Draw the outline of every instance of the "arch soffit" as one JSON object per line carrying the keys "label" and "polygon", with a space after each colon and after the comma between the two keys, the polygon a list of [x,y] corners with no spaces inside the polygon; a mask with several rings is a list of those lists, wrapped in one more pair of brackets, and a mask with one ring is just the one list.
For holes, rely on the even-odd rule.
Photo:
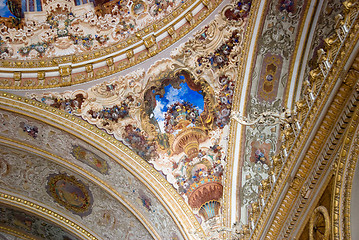
{"label": "arch soffit", "polygon": [[199,224],[190,210],[188,205],[183,200],[173,187],[151,166],[123,144],[105,132],[84,121],[74,117],[67,113],[62,111],[45,105],[41,103],[8,93],[2,92],[0,99],[0,108],[36,119],[44,123],[55,127],[85,141],[110,157],[136,177],[140,181],[154,194],[176,222],[177,225],[181,232],[188,236],[189,229],[197,229],[197,231],[203,232]]}

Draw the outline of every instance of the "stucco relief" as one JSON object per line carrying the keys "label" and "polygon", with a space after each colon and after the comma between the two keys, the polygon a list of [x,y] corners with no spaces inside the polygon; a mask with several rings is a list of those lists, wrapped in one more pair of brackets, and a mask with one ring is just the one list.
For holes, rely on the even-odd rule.
{"label": "stucco relief", "polygon": [[[257,124],[250,128],[246,128],[246,139],[248,139],[245,144],[244,159],[242,174],[242,182],[243,184],[241,192],[241,204],[245,209],[249,208],[251,203],[257,200],[259,191],[262,186],[262,180],[268,180],[272,160],[272,156],[276,153],[278,144],[278,137],[280,130],[280,125],[269,126]],[[249,108],[249,117],[252,119],[256,119],[261,112],[281,112],[282,110],[281,104],[279,100],[276,101],[271,104],[269,103],[264,104],[255,98],[253,98],[250,103]]]}
{"label": "stucco relief", "polygon": [[[281,1],[272,1],[268,3],[268,11],[262,28],[260,41],[258,41],[257,54],[253,69],[250,94],[251,98],[246,107],[247,111],[244,115],[249,119],[255,120],[264,112],[274,113],[279,115],[285,112],[282,101],[286,89],[282,86],[286,86],[289,74],[288,72],[292,59],[296,44],[295,40],[301,25],[304,11],[307,6],[308,2],[305,1],[287,0]],[[278,150],[277,148],[280,143],[281,139],[282,128],[280,124],[274,125],[256,124],[250,127],[246,127],[245,133],[246,139],[243,155],[241,198],[241,206],[242,216],[246,216],[249,210],[254,206],[250,205],[257,200],[260,189],[272,182],[272,174],[271,170],[272,162],[272,157]]]}
{"label": "stucco relief", "polygon": [[[158,200],[143,183],[121,166],[102,152],[65,132],[50,126],[31,119],[25,118],[9,112],[0,111],[0,135],[35,146],[53,153],[77,165],[90,172],[111,186],[140,212],[153,226],[159,234],[163,237],[175,234],[180,239],[182,239],[182,235],[177,226],[168,212]],[[93,166],[77,159],[73,154],[73,146],[77,145],[86,150],[86,154],[93,154],[108,165],[109,171],[107,175],[98,171],[94,171]],[[36,181],[45,182],[33,174],[37,171],[46,171],[46,166],[38,166],[36,170],[29,171],[25,173],[24,187],[28,188],[32,187],[36,192],[41,190],[30,184],[34,181],[33,177],[36,177]],[[19,122],[24,122],[30,125],[37,126],[39,130],[39,136],[35,139],[30,136],[19,127]],[[9,169],[12,169],[11,164],[3,157],[0,161],[0,173],[9,176]],[[141,199],[145,196],[151,203],[151,211],[148,211],[148,207],[144,205]],[[106,218],[112,218],[113,211],[109,211],[108,213],[102,216]],[[11,118],[13,121],[6,121]],[[49,176],[44,176],[45,180]],[[97,199],[95,195],[93,199]]]}
{"label": "stucco relief", "polygon": [[[343,10],[343,6],[342,1],[338,0],[328,0],[324,1],[322,9],[320,14],[318,18],[318,22],[315,29],[314,34],[309,51],[308,57],[309,59],[305,68],[305,74],[304,79],[309,79],[310,71],[316,69],[319,65],[321,54],[320,49],[324,49],[326,44],[325,39],[332,36],[332,35],[336,35],[335,31],[337,23],[342,19],[338,16]],[[304,87],[301,92],[302,98],[304,93]]]}
{"label": "stucco relief", "polygon": [[30,11],[23,9],[19,6],[22,13],[18,17],[14,10],[10,12],[10,18],[1,17],[1,21],[5,23],[0,26],[0,58],[5,59],[37,59],[76,54],[96,50],[113,45],[132,36],[134,33],[165,17],[184,2],[178,0],[164,1],[160,0],[120,1],[103,3],[100,1],[91,1],[85,4],[77,5],[75,1],[62,0],[58,1],[49,0],[42,3],[42,9],[37,9],[37,12]]}

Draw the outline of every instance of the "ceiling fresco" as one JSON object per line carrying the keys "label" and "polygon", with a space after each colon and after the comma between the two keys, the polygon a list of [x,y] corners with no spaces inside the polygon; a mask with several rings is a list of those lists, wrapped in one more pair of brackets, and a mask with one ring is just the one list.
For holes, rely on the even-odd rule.
{"label": "ceiling fresco", "polygon": [[240,58],[238,53],[243,43],[243,36],[246,25],[246,18],[251,6],[249,1],[239,1],[234,5],[228,6],[207,26],[197,33],[193,39],[172,52],[171,59],[165,59],[157,62],[146,71],[139,70],[127,75],[113,78],[109,81],[94,86],[87,90],[79,90],[61,93],[51,92],[39,95],[30,93],[29,97],[56,108],[59,108],[80,117],[113,135],[129,147],[161,173],[191,207],[199,222],[207,228],[219,221],[221,201],[223,190],[222,179],[226,161],[226,154],[231,108],[234,90],[234,84],[237,79],[237,65]]}
{"label": "ceiling fresco", "polygon": [[[277,178],[284,171],[292,146],[306,126],[307,114],[324,82],[316,83],[313,78],[331,68],[326,66],[335,54],[325,49],[339,39],[338,26],[352,20],[354,15],[343,16],[352,4],[338,0],[314,1],[285,0],[267,1],[236,0],[225,2],[206,0],[96,0],[22,1],[24,6],[13,0],[9,0],[0,7],[0,88],[11,91],[0,93],[0,203],[0,225],[40,239],[54,239],[51,234],[62,239],[195,239],[246,239],[259,234],[256,229],[264,227],[259,219],[275,216],[263,211],[274,205],[269,196],[281,182]],[[4,194],[42,205],[49,211],[54,211],[83,229],[83,233],[66,224],[52,225],[42,218],[18,209],[7,205]],[[0,229],[0,240],[14,233]],[[301,180],[288,179],[290,189]],[[186,34],[202,22],[202,26],[185,38]]]}
{"label": "ceiling fresco", "polygon": [[[6,111],[1,111],[0,116],[1,125],[0,135],[2,139],[12,139],[22,145],[28,145],[32,148],[41,149],[61,157],[63,164],[79,168],[84,170],[84,174],[101,180],[107,187],[111,186],[116,195],[126,206],[124,206],[99,187],[97,187],[97,197],[86,180],[73,174],[73,170],[68,170],[46,160],[37,160],[34,154],[28,164],[16,167],[21,161],[9,152],[21,153],[4,147],[2,151],[1,170],[1,185],[10,191],[22,194],[53,206],[55,203],[72,213],[74,218],[84,220],[87,227],[92,221],[95,226],[91,229],[96,229],[97,221],[104,221],[103,227],[109,226],[116,232],[112,233],[98,229],[94,232],[102,232],[106,234],[115,234],[103,236],[106,240],[118,235],[117,231],[121,231],[118,226],[120,222],[119,215],[126,214],[143,230],[142,223],[126,208],[136,209],[135,214],[140,217],[142,222],[146,222],[153,231],[158,232],[162,238],[171,235],[180,239],[181,234],[171,216],[159,201],[141,181],[105,154],[90,146],[83,141],[58,129],[31,119],[25,118]],[[27,131],[23,126],[28,128],[35,127],[39,130],[36,138],[31,134],[31,130]],[[8,180],[18,175],[18,185]],[[120,212],[111,211],[109,206],[124,210]],[[42,171],[42,175],[33,175],[38,171]],[[22,153],[23,162],[28,158]],[[101,199],[96,207],[96,199]],[[105,165],[108,172],[102,171]],[[123,227],[130,225],[122,223]],[[42,185],[35,186],[35,182]],[[50,164],[45,166],[44,162]],[[7,119],[12,119],[11,123]]]}
{"label": "ceiling fresco", "polygon": [[[62,213],[61,206],[74,214],[73,217],[84,226],[88,227],[103,239],[117,238],[122,235],[124,239],[154,239],[151,235],[130,211],[118,201],[105,192],[100,189],[93,184],[88,185],[84,185],[77,175],[75,178],[72,173],[56,164],[49,162],[45,159],[29,153],[2,147],[2,160],[8,165],[10,170],[1,177],[2,188],[11,192],[20,194],[27,197],[27,199],[40,202]],[[54,193],[51,191],[55,176],[58,180],[53,188]],[[99,200],[86,203],[87,198],[93,199],[92,197]],[[89,215],[88,208],[91,208],[92,215]],[[85,191],[86,187],[91,190]],[[136,231],[130,230],[135,228]],[[86,217],[84,213],[88,213]]]}

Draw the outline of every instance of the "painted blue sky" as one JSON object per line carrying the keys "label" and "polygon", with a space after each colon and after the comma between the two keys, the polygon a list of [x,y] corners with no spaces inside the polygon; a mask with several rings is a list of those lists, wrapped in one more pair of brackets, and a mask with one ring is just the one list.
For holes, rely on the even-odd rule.
{"label": "painted blue sky", "polygon": [[186,101],[191,103],[199,109],[199,113],[203,112],[204,106],[204,101],[203,96],[199,93],[190,89],[186,83],[180,83],[180,89],[176,89],[169,85],[165,87],[165,93],[162,99],[158,94],[156,97],[156,107],[153,112],[154,116],[158,122],[162,132],[164,133],[164,115],[167,110],[169,106],[176,102],[181,102]]}
{"label": "painted blue sky", "polygon": [[0,0],[0,16],[3,17],[7,17],[11,16],[15,17],[14,16],[9,10],[6,4],[6,1],[8,0]]}

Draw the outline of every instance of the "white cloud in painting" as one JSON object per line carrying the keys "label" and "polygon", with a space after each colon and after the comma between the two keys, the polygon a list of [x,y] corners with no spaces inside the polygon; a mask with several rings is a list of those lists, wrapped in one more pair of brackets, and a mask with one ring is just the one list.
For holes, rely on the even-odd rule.
{"label": "white cloud in painting", "polygon": [[[4,9],[2,8],[7,8],[6,4],[6,0],[0,0],[0,10]],[[1,14],[1,13],[0,12],[0,14]]]}
{"label": "white cloud in painting", "polygon": [[154,110],[153,109],[153,113],[156,119],[159,120],[164,120],[164,111],[163,113],[164,104],[160,101],[157,100],[156,102],[156,106]]}
{"label": "white cloud in painting", "polygon": [[182,95],[183,97],[186,93],[187,95],[187,89],[182,88],[178,89],[170,88],[168,92],[165,95],[165,97],[168,101],[168,106],[172,105],[174,103],[179,101],[179,102],[183,101],[181,99]]}
{"label": "white cloud in painting", "polygon": [[163,120],[158,120],[159,128],[160,126],[160,131],[163,133],[165,133],[165,121]]}
{"label": "white cloud in painting", "polygon": [[157,100],[156,102],[156,106],[154,110],[153,111],[154,116],[156,119],[159,125],[161,132],[165,133],[164,132],[164,110],[166,109],[162,109],[165,107],[163,103],[162,102]]}

